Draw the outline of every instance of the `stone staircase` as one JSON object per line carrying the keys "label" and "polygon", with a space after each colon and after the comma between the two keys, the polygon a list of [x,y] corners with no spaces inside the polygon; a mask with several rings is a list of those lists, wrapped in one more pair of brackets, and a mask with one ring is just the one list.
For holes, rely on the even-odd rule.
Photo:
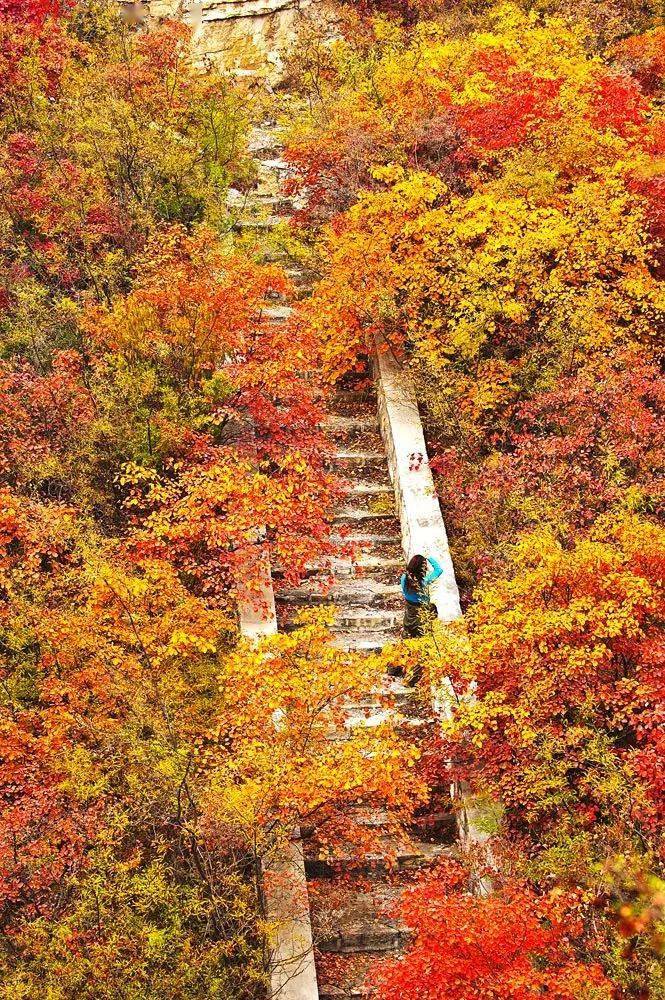
{"label": "stone staircase", "polygon": [[[342,649],[375,652],[400,635],[403,607],[399,584],[404,561],[399,522],[394,513],[394,495],[378,420],[376,392],[369,376],[361,377],[338,389],[329,401],[325,427],[330,444],[329,467],[346,486],[332,525],[336,554],[320,564],[314,563],[299,586],[276,591],[276,603],[280,630],[294,629],[299,610],[332,603],[337,610],[330,640]],[[355,820],[373,831],[371,851],[340,848],[335,856],[322,858],[316,829],[302,830],[320,1000],[357,1000],[371,996],[364,982],[373,965],[387,956],[401,954],[410,934],[394,915],[394,907],[405,885],[419,872],[455,850],[456,824],[451,808],[449,787],[434,789],[431,804],[410,830],[401,830],[386,810],[360,811]],[[257,162],[258,182],[250,196],[231,191],[230,204],[236,217],[234,226],[238,232],[266,234],[285,222],[299,205],[281,192],[287,172],[275,126],[268,123],[255,130],[250,145]],[[410,739],[423,740],[440,725],[427,705],[398,679],[385,678],[383,691],[368,691],[361,704],[349,704],[345,725],[369,724],[386,712],[382,696],[388,689],[394,694]],[[268,257],[283,262],[294,284],[296,300],[311,294],[312,276],[303,267],[269,250]],[[266,313],[276,321],[287,320],[295,303],[274,301]],[[343,730],[331,738],[345,738]]]}
{"label": "stone staircase", "polygon": [[321,579],[315,569],[311,576],[298,587],[278,594],[278,613],[282,627],[288,628],[299,609],[322,603],[334,603],[338,610],[334,627],[334,641],[340,648],[371,651],[379,650],[399,633],[401,600],[398,582],[403,563],[399,524],[393,513],[394,502],[386,458],[382,450],[373,391],[370,384],[362,390],[339,390],[331,400],[325,426],[331,445],[329,467],[345,485],[345,494],[334,518],[333,539],[339,554],[321,568]]}

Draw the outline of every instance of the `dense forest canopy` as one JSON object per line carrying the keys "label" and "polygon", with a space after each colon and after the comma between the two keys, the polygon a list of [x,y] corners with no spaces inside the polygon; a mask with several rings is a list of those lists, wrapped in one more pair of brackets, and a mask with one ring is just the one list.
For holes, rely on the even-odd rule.
{"label": "dense forest canopy", "polygon": [[[646,8],[591,4],[572,20],[564,4],[535,9],[522,5],[436,10],[437,4],[378,5],[373,21],[351,11],[349,36],[323,57],[314,44],[294,63],[292,87],[300,97],[301,116],[288,127],[288,152],[299,188],[308,198],[300,220],[302,237],[319,257],[322,276],[307,312],[322,347],[321,363],[333,381],[356,364],[377,331],[409,359],[428,418],[434,470],[467,612],[463,621],[448,628],[426,661],[434,683],[449,675],[464,699],[445,735],[450,753],[478,793],[490,792],[504,809],[495,846],[502,878],[497,901],[461,903],[459,875],[446,873],[419,889],[405,907],[419,932],[412,956],[388,969],[380,996],[656,996],[662,996],[662,885],[654,876],[662,864],[663,536],[662,530],[663,394],[662,380],[665,30]],[[522,911],[520,927],[528,939],[533,905],[551,907],[546,923],[568,922],[561,938],[553,931],[557,958],[543,980],[525,973],[521,955],[484,981],[477,952],[496,957],[506,946],[492,937],[500,903]],[[556,984],[557,965],[572,955],[589,963],[584,986],[569,969]],[[468,958],[460,958],[459,921],[473,923]]]}
{"label": "dense forest canopy", "polygon": [[[330,843],[368,841],[348,806],[386,803],[407,823],[441,773],[493,803],[491,895],[472,895],[468,886],[488,859],[461,856],[413,884],[400,905],[415,937],[404,959],[383,965],[369,994],[382,998],[657,1000],[664,997],[665,713],[662,348],[665,306],[665,28],[654,5],[627,0],[468,5],[412,0],[330,5],[328,20],[305,20],[279,86],[269,93],[249,77],[191,61],[191,28],[176,22],[126,25],[112,2],[0,2],[0,761],[0,996],[11,998],[260,998],[267,988],[262,870],[300,824],[318,822]],[[297,630],[249,646],[239,635],[237,601],[261,533],[281,586],[296,585],[332,548],[329,519],[341,487],[326,465],[322,420],[334,386],[362,370],[379,332],[403,359],[416,383],[464,608],[463,619],[375,656],[352,655],[330,646],[328,611],[306,614]],[[249,129],[268,114],[279,120],[299,209],[277,241],[318,276],[314,291],[288,321],[269,320],[269,307],[293,294],[291,276],[262,233],[239,233],[228,192],[250,197],[257,180]],[[424,758],[390,717],[337,743],[327,738],[332,721],[395,664],[425,670],[424,684],[451,681],[460,704]]]}

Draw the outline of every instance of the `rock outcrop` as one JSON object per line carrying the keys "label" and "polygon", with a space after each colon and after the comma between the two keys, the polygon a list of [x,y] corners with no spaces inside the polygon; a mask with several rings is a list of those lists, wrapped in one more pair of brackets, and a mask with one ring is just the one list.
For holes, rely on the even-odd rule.
{"label": "rock outcrop", "polygon": [[315,11],[321,0],[133,0],[129,2],[119,1],[128,20],[151,22],[167,19],[182,19],[193,26],[194,56],[201,61],[208,60],[241,74],[254,74],[274,82],[280,78],[283,65],[283,56],[293,43],[299,18]]}

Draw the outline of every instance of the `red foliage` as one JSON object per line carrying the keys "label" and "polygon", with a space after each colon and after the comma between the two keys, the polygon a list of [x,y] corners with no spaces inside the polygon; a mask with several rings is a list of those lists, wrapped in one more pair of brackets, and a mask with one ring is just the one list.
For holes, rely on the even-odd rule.
{"label": "red foliage", "polygon": [[517,145],[523,142],[537,120],[556,120],[561,114],[555,103],[560,87],[560,81],[538,77],[528,71],[505,74],[511,60],[498,52],[496,60],[486,55],[485,60],[489,77],[500,84],[492,102],[475,105],[462,105],[457,110],[457,120],[460,127],[473,141],[475,145],[488,150],[498,150]]}
{"label": "red foliage", "polygon": [[34,469],[35,464],[69,451],[80,433],[92,420],[94,413],[94,400],[82,380],[82,358],[74,352],[62,352],[55,357],[51,371],[43,375],[38,374],[31,365],[0,362],[0,476],[12,479],[22,471]]}
{"label": "red foliage", "polygon": [[131,224],[120,208],[112,203],[92,172],[73,163],[62,150],[54,157],[53,150],[43,148],[38,138],[19,131],[9,136],[0,157],[0,179],[5,202],[16,237],[15,243],[5,248],[6,267],[16,271],[18,250],[23,245],[24,251],[19,258],[21,268],[62,287],[72,288],[89,279],[92,266],[109,248],[126,246],[131,237]]}
{"label": "red foliage", "polygon": [[3,763],[0,789],[0,923],[4,924],[8,916],[20,906],[26,918],[53,916],[58,906],[58,887],[83,867],[86,851],[94,832],[94,810],[81,804],[66,789],[66,775],[58,760],[60,748],[58,738],[44,728],[40,713],[24,711],[7,718],[0,726],[0,757]]}
{"label": "red foliage", "polygon": [[629,70],[647,94],[656,94],[663,85],[665,78],[665,26],[660,26],[647,33],[624,40],[617,48],[618,55],[624,60]]}
{"label": "red foliage", "polygon": [[[447,518],[460,539],[475,522],[492,523],[513,536],[547,516],[568,525],[573,532],[587,527],[623,495],[626,476],[643,491],[651,508],[662,503],[662,485],[656,471],[662,462],[665,433],[665,393],[659,367],[633,352],[620,354],[600,373],[585,369],[560,381],[554,390],[538,394],[506,416],[503,435],[494,434],[492,456],[473,465],[454,448],[441,452],[431,460]],[[474,569],[481,572],[491,558],[489,545],[474,553]],[[527,495],[537,502],[524,506],[519,500]]]}
{"label": "red foliage", "polygon": [[598,965],[576,962],[571,945],[576,929],[552,903],[518,887],[510,887],[482,899],[463,890],[463,871],[451,865],[406,891],[399,915],[415,933],[415,939],[404,959],[388,961],[376,976],[374,983],[379,1000],[402,1000],[406,997],[422,1000],[533,1000],[544,995],[555,996],[560,1000],[576,1000],[581,996],[609,997],[609,985]]}
{"label": "red foliage", "polygon": [[[634,731],[637,749],[630,754],[630,765],[641,780],[647,800],[643,807],[636,809],[639,818],[656,843],[660,840],[661,856],[665,856],[665,844],[663,836],[663,817],[665,813],[665,633],[662,628],[662,619],[665,614],[665,605],[661,592],[661,605],[652,610],[652,619],[646,621],[642,634],[632,642],[625,642],[620,653],[629,662],[639,665],[640,688],[633,694],[626,692],[613,702],[619,707],[620,718],[625,718]],[[665,556],[656,549],[646,549],[634,555],[634,571],[657,585],[665,582]]]}
{"label": "red foliage", "polygon": [[73,3],[64,3],[60,0],[0,0],[0,19],[7,20],[13,20],[30,28],[41,27],[48,18],[59,18]]}
{"label": "red foliage", "polygon": [[[60,694],[54,692],[48,703],[38,701],[37,686],[42,674],[38,647],[33,651],[34,667],[24,672],[18,696],[16,687],[17,669],[25,652],[13,640],[4,650],[5,658],[0,674],[5,704],[0,725],[0,759],[2,763],[0,793],[0,923],[11,917],[19,907],[29,917],[52,916],[60,901],[57,888],[84,864],[85,850],[94,831],[94,804],[81,802],[67,787],[67,774],[63,767],[62,753],[69,741],[70,720]],[[66,567],[70,561],[66,548],[58,539],[64,507],[49,512],[2,489],[0,493],[0,627],[10,626],[12,615],[12,582],[20,580],[29,587],[45,588],[56,567]],[[26,697],[33,684],[32,697]]]}
{"label": "red foliage", "polygon": [[649,146],[649,151],[652,157],[651,168],[635,174],[629,178],[631,188],[645,199],[645,210],[652,246],[653,269],[658,278],[665,279],[665,170],[661,169],[665,158],[665,121],[656,121],[653,125]]}
{"label": "red foliage", "polygon": [[73,39],[66,37],[60,16],[67,6],[57,0],[0,0],[0,108],[10,107],[15,110],[21,96],[30,96],[36,78],[41,78],[49,97],[54,93],[68,57],[77,47]]}
{"label": "red foliage", "polygon": [[154,113],[155,108],[165,106],[175,113],[185,110],[191,94],[190,81],[186,74],[174,74],[175,70],[184,63],[191,37],[191,29],[186,24],[176,21],[167,21],[147,33],[136,36],[131,43],[136,49],[130,73],[122,61],[110,63],[105,75],[109,85],[122,99],[128,100],[147,116]]}
{"label": "red foliage", "polygon": [[599,129],[611,129],[622,135],[626,135],[630,128],[643,121],[648,104],[637,81],[626,75],[604,72],[598,74],[592,93],[592,112],[594,125]]}

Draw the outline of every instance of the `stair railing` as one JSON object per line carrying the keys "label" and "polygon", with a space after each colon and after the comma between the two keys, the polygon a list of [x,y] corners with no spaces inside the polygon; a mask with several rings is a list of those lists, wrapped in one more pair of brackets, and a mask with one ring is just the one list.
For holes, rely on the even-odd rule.
{"label": "stair railing", "polygon": [[[433,555],[443,568],[443,573],[431,586],[431,598],[437,607],[439,619],[445,623],[459,619],[462,615],[458,588],[445,525],[435,489],[417,398],[413,381],[384,338],[376,336],[373,364],[377,392],[380,433],[387,453],[390,477],[395,492],[396,512],[401,524],[402,546],[406,563],[414,554]],[[452,796],[457,806],[458,835],[462,844],[470,849],[482,849],[486,859],[491,862],[488,849],[484,847],[489,837],[486,811],[471,797],[465,784],[457,781],[452,790]],[[451,718],[456,693],[448,680],[441,690],[433,691],[434,709],[441,719]],[[489,889],[489,881],[481,878],[476,887],[481,894]]]}
{"label": "stair railing", "polygon": [[[286,848],[263,869],[264,901],[267,920],[271,930],[269,969],[270,973],[270,1000],[320,1000],[314,958],[311,919],[303,852],[299,830],[295,830]],[[260,542],[248,548],[248,557],[237,586],[237,603],[241,635],[255,643],[278,631],[268,545]]]}

